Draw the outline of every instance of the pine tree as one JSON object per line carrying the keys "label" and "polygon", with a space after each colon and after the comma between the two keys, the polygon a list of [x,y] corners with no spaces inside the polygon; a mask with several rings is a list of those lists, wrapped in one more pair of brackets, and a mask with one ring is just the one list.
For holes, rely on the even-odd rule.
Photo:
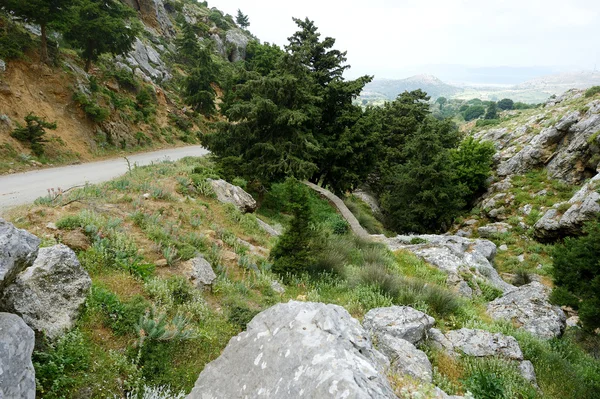
{"label": "pine tree", "polygon": [[47,142],[47,141],[44,137],[47,128],[53,130],[57,128],[56,122],[51,123],[46,121],[45,119],[37,116],[30,112],[25,118],[26,126],[19,125],[11,134],[12,137],[20,141],[30,144],[32,151],[36,156],[40,156],[44,154],[44,149],[43,144]]}
{"label": "pine tree", "polygon": [[111,53],[115,55],[125,55],[130,51],[140,29],[139,23],[134,20],[135,12],[130,8],[115,0],[80,0],[75,10],[77,14],[75,21],[66,31],[65,38],[74,46],[82,49],[82,55],[86,62],[84,70],[88,71],[92,62],[97,60],[102,53]]}
{"label": "pine tree", "polygon": [[237,24],[244,29],[248,28],[250,25],[249,19],[247,15],[243,14],[240,9],[238,9],[236,19]]}
{"label": "pine tree", "polygon": [[309,195],[307,187],[295,180],[291,179],[285,183],[289,186],[289,195],[290,205],[293,216],[289,227],[281,237],[271,252],[270,256],[274,263],[272,270],[277,273],[284,276],[288,273],[297,274],[310,270],[314,260],[311,248],[313,233],[311,227],[312,214],[309,199]]}
{"label": "pine tree", "polygon": [[40,26],[41,36],[40,59],[44,64],[49,62],[47,43],[48,28],[52,23],[56,23],[67,17],[69,7],[76,3],[72,0],[3,0],[0,4],[2,7],[10,11],[23,20]]}

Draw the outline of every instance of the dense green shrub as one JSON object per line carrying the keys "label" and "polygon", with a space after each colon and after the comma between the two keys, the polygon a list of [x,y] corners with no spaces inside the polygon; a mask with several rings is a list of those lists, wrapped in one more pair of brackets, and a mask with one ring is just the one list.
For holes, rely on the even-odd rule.
{"label": "dense green shrub", "polygon": [[33,47],[34,42],[29,34],[22,26],[11,21],[9,18],[2,14],[0,14],[0,59],[8,60],[22,57],[27,50]]}
{"label": "dense green shrub", "polygon": [[46,398],[62,398],[66,391],[77,383],[76,374],[84,372],[90,367],[90,347],[84,336],[79,330],[75,329],[60,337],[56,342],[48,344],[44,351],[35,351],[32,358],[34,366],[38,393],[42,395]]}
{"label": "dense green shrub", "polygon": [[498,108],[502,110],[511,110],[514,108],[514,104],[513,100],[507,98],[500,100],[497,104]]}
{"label": "dense green shrub", "polygon": [[[586,225],[584,229],[585,235],[577,238],[569,237],[565,239],[563,243],[556,246],[553,252],[554,262],[553,273],[555,285],[563,289],[555,294],[552,298],[563,301],[568,298],[569,305],[577,305],[581,321],[585,329],[592,330],[600,327],[600,224],[597,220]],[[580,299],[580,303],[576,304],[568,293]]]}
{"label": "dense green shrub", "polygon": [[588,89],[587,89],[584,95],[587,98],[591,97],[599,93],[600,93],[600,86],[594,86]]}
{"label": "dense green shrub", "polygon": [[465,201],[470,204],[484,192],[487,187],[487,181],[492,172],[493,157],[495,150],[493,143],[479,141],[470,136],[460,143],[457,149],[452,151],[452,163],[455,173],[454,180],[456,184],[463,185],[465,189],[463,193]]}
{"label": "dense green shrub", "polygon": [[105,326],[111,328],[115,334],[120,335],[135,334],[137,325],[140,319],[145,313],[149,306],[146,300],[142,296],[137,296],[126,302],[122,302],[114,293],[104,288],[92,285],[92,289],[87,301],[88,312],[94,312],[100,315]]}
{"label": "dense green shrub", "polygon": [[93,121],[99,123],[105,121],[110,115],[110,110],[106,108],[100,106],[93,100],[89,98],[84,93],[79,92],[74,94],[73,99],[75,102],[79,104],[89,118]]}
{"label": "dense green shrub", "polygon": [[33,153],[37,156],[40,156],[44,154],[44,145],[47,141],[44,137],[47,128],[53,130],[57,128],[56,122],[51,123],[46,122],[45,118],[38,117],[31,112],[24,118],[26,122],[26,126],[23,126],[17,123],[18,127],[11,133],[12,137],[18,140],[29,144]]}
{"label": "dense green shrub", "polygon": [[470,121],[478,118],[484,115],[486,111],[485,107],[481,105],[472,105],[474,106],[470,106],[464,111],[463,116],[465,120],[466,121]]}

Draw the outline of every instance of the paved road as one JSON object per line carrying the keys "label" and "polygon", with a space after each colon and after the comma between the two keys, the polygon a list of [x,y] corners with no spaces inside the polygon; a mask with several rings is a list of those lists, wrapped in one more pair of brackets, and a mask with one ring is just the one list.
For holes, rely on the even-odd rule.
{"label": "paved road", "polygon": [[[71,187],[88,183],[93,184],[103,182],[119,176],[128,171],[127,161],[122,157],[103,161],[33,171],[22,173],[0,176],[0,215],[9,208],[19,205],[31,203],[40,196],[46,195],[49,188],[58,188],[67,189]],[[199,145],[177,148],[126,156],[133,165],[141,166],[164,160],[177,160],[187,156],[205,156],[209,151]]]}

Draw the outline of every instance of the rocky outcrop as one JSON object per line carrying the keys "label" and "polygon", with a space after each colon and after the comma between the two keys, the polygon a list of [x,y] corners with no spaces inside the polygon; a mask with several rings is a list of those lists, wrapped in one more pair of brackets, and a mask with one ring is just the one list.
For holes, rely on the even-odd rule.
{"label": "rocky outcrop", "polygon": [[363,325],[374,341],[378,349],[390,359],[392,370],[396,373],[409,376],[427,382],[432,382],[432,366],[425,353],[416,348],[414,344],[423,341],[427,332],[433,325],[435,320],[426,314],[407,306],[395,306],[391,307],[371,309],[364,317]]}
{"label": "rocky outcrop", "polygon": [[34,399],[36,391],[35,373],[31,358],[35,343],[34,332],[25,323],[21,318],[15,315],[7,313],[0,313],[0,398],[13,399]]}
{"label": "rocky outcrop", "polygon": [[501,319],[508,320],[534,335],[543,339],[549,339],[560,336],[565,329],[566,321],[566,315],[560,307],[551,305],[549,301],[549,297],[550,289],[537,282],[533,282],[509,292],[489,303],[487,307],[488,314],[494,319]]}
{"label": "rocky outcrop", "polygon": [[32,264],[37,256],[40,240],[35,236],[24,230],[18,229],[10,223],[0,217],[0,295],[5,287],[14,280],[17,274]]}
{"label": "rocky outcrop", "polygon": [[353,192],[352,195],[353,195],[365,203],[370,207],[373,214],[376,215],[381,215],[381,210],[379,206],[378,200],[370,192],[360,189]]}
{"label": "rocky outcrop", "polygon": [[193,399],[256,397],[275,398],[396,398],[385,376],[387,361],[372,345],[364,329],[342,307],[317,303],[292,302],[279,304],[257,315],[248,325],[246,331],[231,339],[221,356],[204,368],[188,398]]}
{"label": "rocky outcrop", "polygon": [[485,238],[490,238],[496,235],[501,234],[507,233],[513,227],[507,223],[497,222],[499,223],[491,223],[484,226],[478,227],[477,231],[480,237]]}
{"label": "rocky outcrop", "polygon": [[392,251],[402,249],[410,251],[435,267],[445,272],[449,275],[447,283],[458,292],[465,296],[472,296],[473,291],[460,275],[465,274],[472,275],[474,280],[483,279],[504,292],[513,289],[513,286],[503,281],[492,265],[496,252],[496,245],[490,241],[481,239],[473,240],[458,236],[422,235],[413,235],[409,236],[399,236],[392,238],[378,237],[379,240],[385,242]]}
{"label": "rocky outcrop", "polygon": [[[542,218],[534,225],[534,234],[537,239],[544,241],[551,241],[569,235],[577,235],[581,233],[582,228],[585,223],[597,217],[600,212],[600,195],[597,191],[600,186],[600,174],[598,174],[583,186],[567,203],[557,204],[546,212]],[[559,210],[566,206],[567,208],[564,213]]]}
{"label": "rocky outcrop", "polygon": [[174,38],[176,35],[173,25],[167,13],[163,0],[125,0],[123,1],[139,12],[142,19],[147,26],[152,28],[163,35],[169,38]]}
{"label": "rocky outcrop", "polygon": [[444,335],[452,345],[453,350],[469,356],[479,357],[498,356],[504,357],[513,360],[523,360],[523,355],[519,345],[514,337],[504,335],[500,333],[492,333],[482,330],[478,330],[462,328],[463,329],[450,331]]}
{"label": "rocky outcrop", "polygon": [[208,179],[219,201],[223,203],[230,203],[236,206],[241,212],[254,212],[258,205],[252,196],[239,187],[231,184],[222,179],[218,180]]}
{"label": "rocky outcrop", "polygon": [[133,68],[134,72],[141,71],[142,75],[155,81],[159,82],[168,80],[172,77],[168,70],[167,66],[161,58],[160,54],[156,51],[152,45],[146,44],[137,37],[132,49],[124,60]]}
{"label": "rocky outcrop", "polygon": [[228,57],[229,61],[234,62],[243,61],[246,57],[246,50],[249,40],[248,36],[244,32],[239,29],[232,29],[227,31],[225,37],[225,46],[228,53]]}
{"label": "rocky outcrop", "polygon": [[5,289],[2,300],[3,309],[20,315],[29,326],[38,333],[43,333],[50,339],[55,339],[72,327],[85,300],[91,286],[91,280],[88,274],[81,266],[74,252],[63,244],[52,247],[40,249],[38,256],[32,266],[20,273],[12,284]]}
{"label": "rocky outcrop", "polygon": [[260,228],[268,234],[274,237],[277,237],[281,235],[283,231],[281,225],[272,226],[258,218],[257,217],[257,221]]}
{"label": "rocky outcrop", "polygon": [[418,343],[424,339],[426,332],[435,324],[435,319],[424,313],[407,306],[394,306],[390,307],[372,309],[364,316],[363,325],[368,332],[376,339],[380,339],[382,336],[387,335],[397,339],[402,339],[414,344]]}

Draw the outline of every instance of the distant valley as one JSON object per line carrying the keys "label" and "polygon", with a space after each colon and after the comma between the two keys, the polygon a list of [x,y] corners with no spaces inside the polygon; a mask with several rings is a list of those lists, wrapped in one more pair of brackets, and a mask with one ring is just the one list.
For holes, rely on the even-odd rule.
{"label": "distant valley", "polygon": [[479,84],[447,83],[430,74],[415,75],[405,79],[377,79],[366,85],[360,97],[363,104],[377,105],[389,100],[395,99],[397,95],[405,91],[421,89],[429,94],[433,99],[443,97],[468,100],[475,98],[497,101],[503,98],[508,98],[527,103],[538,103],[543,102],[551,96],[560,94],[572,88],[583,89],[600,84],[600,72],[586,71],[566,72],[547,75],[531,79],[518,84]]}

